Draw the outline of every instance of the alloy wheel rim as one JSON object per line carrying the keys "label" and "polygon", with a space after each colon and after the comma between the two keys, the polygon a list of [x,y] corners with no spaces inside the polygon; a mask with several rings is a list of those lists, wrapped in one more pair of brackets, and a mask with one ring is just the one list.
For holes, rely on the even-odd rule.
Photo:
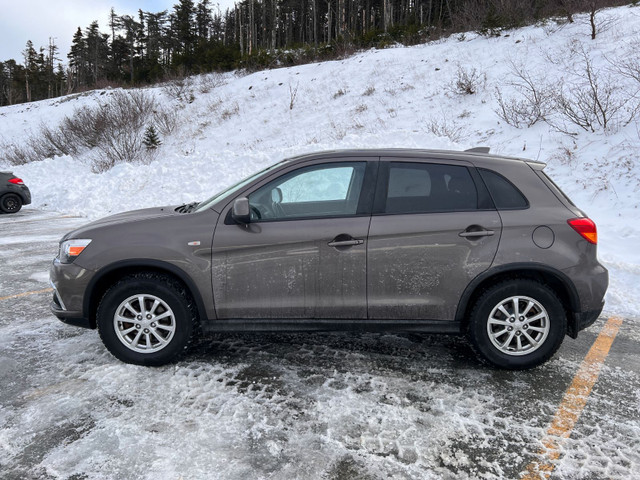
{"label": "alloy wheel rim", "polygon": [[512,296],[501,301],[492,309],[487,321],[487,332],[492,344],[502,353],[513,356],[520,356],[529,354],[540,348],[544,343],[549,334],[550,324],[548,313],[542,304],[533,298],[525,296]]}
{"label": "alloy wheel rim", "polygon": [[128,349],[140,353],[155,353],[169,345],[175,333],[176,327],[175,315],[167,303],[158,297],[147,294],[137,294],[127,298],[118,306],[114,314],[113,325],[118,338]]}
{"label": "alloy wheel rim", "polygon": [[17,202],[13,197],[12,199],[11,197],[6,200],[5,201],[5,207],[8,209],[6,210],[12,211],[17,208]]}

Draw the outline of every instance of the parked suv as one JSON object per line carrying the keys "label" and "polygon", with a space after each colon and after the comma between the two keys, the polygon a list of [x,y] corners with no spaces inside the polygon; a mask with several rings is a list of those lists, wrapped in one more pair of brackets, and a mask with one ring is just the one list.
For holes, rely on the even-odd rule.
{"label": "parked suv", "polygon": [[463,152],[416,150],[362,150],[325,152],[288,159],[256,174],[201,203],[133,211],[104,218],[65,235],[50,272],[54,292],[52,313],[67,323],[96,329],[110,352],[124,362],[158,366],[178,358],[201,332],[248,331],[320,331],[335,330],[466,333],[479,356],[496,366],[514,369],[532,368],[552,357],[567,334],[575,339],[579,331],[591,325],[601,312],[609,274],[596,258],[597,226],[543,173],[544,163],[488,154],[488,148]]}
{"label": "parked suv", "polygon": [[20,210],[22,206],[31,203],[31,195],[30,191],[23,181],[23,180],[15,176],[10,172],[0,172],[0,212],[5,213],[16,213]]}

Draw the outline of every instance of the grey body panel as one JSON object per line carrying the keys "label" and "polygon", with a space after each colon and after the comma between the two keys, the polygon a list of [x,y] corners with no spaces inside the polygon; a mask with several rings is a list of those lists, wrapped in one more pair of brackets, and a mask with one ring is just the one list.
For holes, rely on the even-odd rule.
{"label": "grey body panel", "polygon": [[[225,225],[222,216],[216,230],[212,261],[213,286],[218,318],[356,318],[363,319],[367,317],[366,293],[366,239],[370,218],[366,217],[319,219],[255,223],[247,225]],[[344,248],[327,246],[335,237],[345,234],[364,240],[363,244]]]}
{"label": "grey body panel", "polygon": [[[369,235],[368,266],[369,318],[386,318],[454,320],[458,301],[466,285],[476,276],[491,266],[497,249],[501,230],[500,219],[496,211],[479,211],[396,215],[373,216]],[[471,225],[478,225],[495,232],[493,236],[463,238],[458,235]]]}
{"label": "grey body panel", "polygon": [[[591,311],[602,307],[602,300],[608,284],[608,275],[605,268],[597,262],[597,246],[587,242],[574,231],[567,223],[568,219],[585,215],[582,211],[561,200],[552,190],[540,186],[544,184],[534,169],[540,167],[534,164],[534,168],[527,162],[501,162],[495,159],[487,159],[482,162],[484,167],[497,171],[517,185],[531,204],[531,208],[520,210],[503,210],[499,211],[503,226],[501,242],[494,263],[496,267],[512,264],[532,263],[550,266],[564,273],[573,283],[580,303],[577,308],[581,311]],[[542,248],[535,240],[535,235],[542,227],[552,232],[551,244]]]}
{"label": "grey body panel", "polygon": [[[87,288],[90,284],[95,284],[103,274],[111,273],[111,267],[115,265],[131,265],[133,259],[137,259],[140,266],[158,268],[166,263],[168,271],[180,272],[182,278],[197,286],[197,291],[192,294],[199,296],[208,318],[215,318],[211,281],[211,245],[215,226],[219,215],[212,210],[188,215],[175,213],[172,206],[128,212],[112,216],[87,225],[67,234],[64,238],[91,238],[92,242],[73,264],[61,264],[58,259],[54,260],[51,271],[51,277],[69,312],[82,312],[86,315],[87,296],[91,293]],[[188,245],[197,241],[199,245]]]}

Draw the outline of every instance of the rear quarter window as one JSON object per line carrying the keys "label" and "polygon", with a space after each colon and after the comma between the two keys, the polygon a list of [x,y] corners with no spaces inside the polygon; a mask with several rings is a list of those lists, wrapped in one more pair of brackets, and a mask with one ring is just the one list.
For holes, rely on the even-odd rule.
{"label": "rear quarter window", "polygon": [[529,207],[529,203],[525,196],[519,190],[519,189],[503,176],[498,173],[491,170],[478,169],[488,189],[497,209],[509,210],[526,209]]}

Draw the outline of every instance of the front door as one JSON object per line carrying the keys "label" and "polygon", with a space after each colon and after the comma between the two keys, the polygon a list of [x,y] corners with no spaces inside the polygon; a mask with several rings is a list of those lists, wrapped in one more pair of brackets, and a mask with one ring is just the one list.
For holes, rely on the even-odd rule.
{"label": "front door", "polygon": [[379,184],[371,223],[368,247],[368,266],[369,317],[373,319],[412,319],[453,320],[459,300],[465,288],[472,279],[491,265],[496,253],[501,233],[501,221],[483,185],[476,187],[479,178],[473,169],[462,162],[440,163],[415,162],[399,159],[384,159],[380,164]]}
{"label": "front door", "polygon": [[253,220],[247,225],[235,224],[228,213],[231,204],[222,212],[214,236],[212,262],[214,300],[218,318],[228,319],[269,318],[330,319],[346,318],[363,319],[367,317],[366,288],[366,253],[371,204],[362,194],[365,183],[373,170],[365,159],[350,159],[343,161],[337,160],[294,168],[273,179],[269,179],[243,193],[249,200]]}

